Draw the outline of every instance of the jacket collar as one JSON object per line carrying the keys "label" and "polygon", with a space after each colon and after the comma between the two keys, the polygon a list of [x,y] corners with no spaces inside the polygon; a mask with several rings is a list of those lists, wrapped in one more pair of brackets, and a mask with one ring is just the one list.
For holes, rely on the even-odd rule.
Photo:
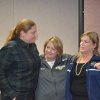
{"label": "jacket collar", "polygon": [[19,38],[15,38],[15,42],[16,40],[17,42],[20,46],[28,48],[32,46],[30,45],[35,45],[33,44],[29,44],[25,42]]}

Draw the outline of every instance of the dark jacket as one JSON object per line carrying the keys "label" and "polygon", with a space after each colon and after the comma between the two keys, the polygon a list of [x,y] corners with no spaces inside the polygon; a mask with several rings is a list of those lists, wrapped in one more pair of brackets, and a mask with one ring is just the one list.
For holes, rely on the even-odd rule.
{"label": "dark jacket", "polygon": [[[100,100],[100,69],[98,69],[94,68],[94,64],[97,62],[100,62],[100,56],[93,56],[91,60],[90,60],[86,69],[86,83],[87,81],[86,85],[87,83],[87,88],[89,100]],[[67,74],[66,85],[66,99],[64,100],[72,100],[72,96],[70,90],[70,83],[71,85],[70,80],[71,82],[70,74],[72,67],[73,69],[74,62],[75,61],[71,62],[67,70]]]}
{"label": "dark jacket", "polygon": [[60,56],[62,57],[57,58],[52,68],[49,65],[45,60],[44,56],[41,57],[41,66],[39,75],[39,79],[37,88],[36,93],[36,100],[65,100],[65,89],[66,77],[67,69],[67,65],[70,60],[72,56],[67,54],[65,55]]}
{"label": "dark jacket", "polygon": [[0,50],[0,85],[1,91],[3,95],[4,96],[8,96],[12,98],[17,96],[17,95],[22,93],[25,94],[23,93],[28,93],[30,91],[35,91],[36,87],[37,87],[37,83],[39,71],[40,65],[40,60],[39,58],[37,49],[35,44],[27,44],[18,38],[16,39],[15,40],[10,42]]}

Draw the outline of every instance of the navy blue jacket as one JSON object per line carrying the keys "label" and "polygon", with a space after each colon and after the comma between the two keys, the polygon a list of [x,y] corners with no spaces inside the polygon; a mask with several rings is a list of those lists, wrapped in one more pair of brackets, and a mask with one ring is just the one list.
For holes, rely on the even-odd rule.
{"label": "navy blue jacket", "polygon": [[[93,56],[91,60],[90,60],[88,65],[86,69],[86,83],[87,81],[86,85],[87,83],[87,88],[89,100],[100,100],[100,70],[95,68],[94,69],[94,65],[96,62],[100,62],[100,56]],[[70,73],[72,68],[75,62],[76,61],[72,61],[70,64],[68,69],[67,70],[66,85],[66,94],[65,92],[66,99],[64,100],[72,100],[72,96],[70,90],[70,80],[71,82]]]}

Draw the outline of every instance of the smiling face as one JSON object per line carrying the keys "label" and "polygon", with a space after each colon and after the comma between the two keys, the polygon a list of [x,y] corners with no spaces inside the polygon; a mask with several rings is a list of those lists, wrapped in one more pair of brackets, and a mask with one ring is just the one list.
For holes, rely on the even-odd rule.
{"label": "smiling face", "polygon": [[55,60],[57,56],[58,52],[54,46],[52,42],[48,42],[48,45],[47,43],[46,47],[44,51],[45,55],[45,59],[49,61]]}
{"label": "smiling face", "polygon": [[93,51],[96,46],[96,44],[92,42],[90,38],[88,38],[90,37],[85,35],[81,38],[80,45],[80,52],[82,53],[86,53],[84,54],[88,53],[92,53],[93,55]]}
{"label": "smiling face", "polygon": [[24,42],[29,43],[34,43],[36,41],[37,35],[37,30],[36,25],[35,25],[31,27],[31,29],[26,32],[22,31],[20,33],[20,40],[21,38]]}

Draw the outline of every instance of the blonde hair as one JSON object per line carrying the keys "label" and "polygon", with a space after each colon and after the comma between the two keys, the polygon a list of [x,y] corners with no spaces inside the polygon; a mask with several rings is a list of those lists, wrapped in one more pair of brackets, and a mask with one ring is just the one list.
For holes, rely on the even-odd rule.
{"label": "blonde hair", "polygon": [[15,28],[12,29],[9,34],[6,40],[6,44],[7,43],[12,40],[20,36],[20,32],[22,31],[26,32],[31,29],[32,26],[36,25],[35,22],[31,21],[33,20],[27,19],[21,19],[23,20],[19,21]]}
{"label": "blonde hair", "polygon": [[44,51],[45,53],[45,49],[47,45],[49,42],[53,43],[54,46],[58,52],[58,53],[57,57],[61,56],[63,53],[63,44],[60,38],[56,36],[52,37],[51,37],[45,42],[44,47]]}
{"label": "blonde hair", "polygon": [[[98,50],[99,48],[99,37],[97,33],[95,32],[93,32],[89,31],[84,33],[81,35],[81,39],[83,36],[88,36],[94,45],[95,43],[96,45],[96,47],[94,49],[93,54],[97,56],[99,56],[100,54]],[[79,52],[79,54],[80,54],[80,53]]]}

